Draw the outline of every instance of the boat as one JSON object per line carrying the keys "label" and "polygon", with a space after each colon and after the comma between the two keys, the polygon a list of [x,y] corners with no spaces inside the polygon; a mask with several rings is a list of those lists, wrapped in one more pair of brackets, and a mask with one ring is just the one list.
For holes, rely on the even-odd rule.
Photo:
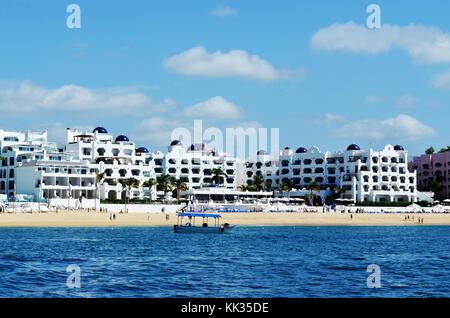
{"label": "boat", "polygon": [[[175,233],[217,233],[221,234],[230,232],[236,226],[225,223],[221,223],[221,214],[199,213],[182,213],[178,213],[177,223],[173,228]],[[209,224],[208,221],[210,219],[214,220],[214,224]],[[198,218],[202,218],[202,222],[198,222]],[[187,220],[186,224],[182,222]],[[197,224],[201,225],[196,225],[196,220],[197,218]]]}

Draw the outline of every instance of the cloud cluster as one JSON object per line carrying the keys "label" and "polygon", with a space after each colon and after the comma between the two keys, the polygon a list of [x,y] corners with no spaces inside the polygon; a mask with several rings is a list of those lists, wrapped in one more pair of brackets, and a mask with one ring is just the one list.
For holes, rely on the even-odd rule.
{"label": "cloud cluster", "polygon": [[213,53],[207,52],[205,48],[201,46],[197,46],[181,53],[162,60],[165,68],[177,74],[191,76],[214,77],[239,77],[247,79],[267,81],[274,81],[286,79],[291,79],[298,80],[303,78],[304,74],[304,70],[300,69],[294,71],[283,69],[277,69],[268,62],[256,55],[249,55],[246,51],[240,50],[232,50],[228,52],[217,51]]}
{"label": "cloud cluster", "polygon": [[216,119],[218,118],[223,119],[237,119],[243,117],[244,112],[242,108],[228,101],[221,96],[217,96],[202,102],[196,104],[185,109],[184,114],[189,117],[193,118]]}
{"label": "cloud cluster", "polygon": [[440,74],[435,75],[433,79],[431,81],[432,86],[439,89],[450,89],[450,68],[446,73]]}
{"label": "cloud cluster", "polygon": [[238,16],[239,14],[238,10],[228,6],[219,6],[217,7],[212,12],[211,10],[211,14],[222,18],[224,17],[233,16]]}
{"label": "cloud cluster", "polygon": [[52,89],[46,88],[38,85],[30,81],[5,81],[0,83],[0,111],[4,112],[4,115],[19,115],[25,113],[31,113],[42,114],[58,112],[70,113],[101,112],[105,112],[109,115],[119,116],[123,114],[149,114],[165,112],[169,109],[173,109],[176,105],[174,101],[170,99],[166,99],[162,101],[158,101],[140,92],[124,92],[119,89],[93,89],[71,84]]}
{"label": "cloud cluster", "polygon": [[416,62],[433,63],[446,63],[450,62],[450,35],[435,27],[411,24],[406,26],[401,26],[385,24],[379,29],[368,29],[364,25],[360,25],[351,21],[343,24],[339,23],[335,23],[328,27],[322,28],[313,35],[310,42],[313,48],[328,51],[338,51],[358,53],[376,54],[388,51],[394,49],[404,49]]}
{"label": "cloud cluster", "polygon": [[391,140],[414,141],[435,136],[437,132],[432,128],[422,123],[418,120],[408,115],[400,114],[396,117],[393,117],[382,120],[375,120],[371,119],[354,121],[347,124],[332,132],[332,137],[345,138],[356,138],[378,140]]}
{"label": "cloud cluster", "polygon": [[[42,122],[59,114],[72,119],[78,117],[100,118],[107,121],[123,117],[136,118],[140,122],[133,129],[131,134],[136,141],[164,145],[169,142],[172,130],[179,127],[191,128],[194,120],[201,119],[209,123],[218,124],[225,120],[235,120],[244,119],[246,115],[242,107],[238,106],[221,96],[216,96],[186,107],[180,107],[173,99],[166,99],[159,101],[141,92],[144,87],[117,87],[105,89],[94,89],[72,84],[50,89],[36,84],[30,81],[0,81],[0,110],[4,117],[23,116],[33,116],[40,119],[42,124],[36,123],[35,128],[48,130],[49,140],[55,140],[59,143],[64,141],[59,137],[63,135],[66,125],[60,122],[51,124]],[[92,130],[92,126],[82,126],[88,130]]]}

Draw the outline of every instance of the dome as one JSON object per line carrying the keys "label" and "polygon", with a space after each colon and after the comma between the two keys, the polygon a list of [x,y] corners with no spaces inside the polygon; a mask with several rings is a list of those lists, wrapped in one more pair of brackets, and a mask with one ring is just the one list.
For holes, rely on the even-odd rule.
{"label": "dome", "polygon": [[136,150],[142,153],[149,153],[149,150],[145,147],[140,147]]}
{"label": "dome", "polygon": [[359,146],[355,144],[352,144],[347,147],[347,151],[358,150],[360,150],[360,147]]}
{"label": "dome", "polygon": [[404,148],[400,145],[396,145],[395,147],[394,145],[394,150],[399,151],[404,151]]}
{"label": "dome", "polygon": [[296,152],[297,153],[306,153],[307,151],[307,149],[303,147],[301,147],[297,149]]}
{"label": "dome", "polygon": [[267,155],[267,152],[264,150],[259,150],[257,153],[257,155]]}
{"label": "dome", "polygon": [[192,144],[188,149],[188,150],[193,151],[199,151],[200,150],[196,145]]}
{"label": "dome", "polygon": [[94,134],[95,132],[100,133],[106,134],[109,132],[103,127],[102,127],[98,126],[100,127],[96,127],[93,131]]}
{"label": "dome", "polygon": [[170,146],[181,145],[182,145],[181,141],[179,140],[173,140],[170,144]]}
{"label": "dome", "polygon": [[116,137],[115,141],[118,142],[128,142],[129,140],[127,136],[123,135],[118,135],[120,136]]}
{"label": "dome", "polygon": [[292,148],[288,147],[285,147],[284,150],[290,150]]}

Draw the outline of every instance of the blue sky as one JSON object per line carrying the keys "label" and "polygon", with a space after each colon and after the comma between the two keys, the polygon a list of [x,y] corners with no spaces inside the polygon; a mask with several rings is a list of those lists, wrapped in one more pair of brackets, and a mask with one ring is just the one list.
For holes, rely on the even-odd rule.
{"label": "blue sky", "polygon": [[[450,145],[448,128],[450,85],[450,22],[448,15],[450,4],[440,1],[285,1],[281,3],[273,1],[61,1],[5,0],[0,3],[0,112],[0,128],[18,130],[47,128],[51,137],[57,138],[66,127],[89,129],[101,125],[115,135],[124,134],[153,150],[165,150],[172,129],[182,126],[190,128],[194,119],[203,119],[203,127],[274,127],[280,129],[280,146],[298,147],[315,145],[324,150],[341,150],[351,143],[357,143],[362,148],[380,149],[385,143],[402,144],[413,155],[417,155],[430,145],[438,148]],[[381,9],[381,30],[368,30],[366,6],[375,2]],[[73,2],[81,7],[81,29],[68,29],[66,7]]]}

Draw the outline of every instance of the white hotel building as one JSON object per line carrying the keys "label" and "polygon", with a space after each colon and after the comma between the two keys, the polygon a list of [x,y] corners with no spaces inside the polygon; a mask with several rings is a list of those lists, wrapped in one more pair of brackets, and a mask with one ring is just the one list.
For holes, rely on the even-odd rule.
{"label": "white hotel building", "polygon": [[279,186],[284,178],[291,178],[296,187],[289,196],[304,196],[310,192],[304,188],[311,182],[315,180],[320,186],[319,195],[322,203],[326,202],[328,197],[333,198],[335,188],[346,189],[341,198],[350,200],[354,202],[373,201],[383,201],[414,202],[418,200],[427,200],[431,199],[416,190],[416,173],[408,170],[407,161],[407,151],[400,145],[392,146],[387,144],[381,151],[377,152],[372,150],[367,151],[361,150],[358,145],[352,144],[345,151],[331,152],[322,152],[316,146],[309,149],[301,147],[294,151],[288,147],[280,152],[278,162],[263,151],[259,151],[256,162],[247,162],[245,172],[247,179],[247,183],[251,183],[254,174],[259,174],[268,179],[272,179],[274,188]]}
{"label": "white hotel building", "polygon": [[[289,195],[293,197],[303,196],[309,192],[304,187],[312,181],[316,181],[321,189],[319,193],[322,203],[333,196],[335,187],[346,189],[343,197],[355,202],[370,201],[404,201],[411,202],[428,198],[416,190],[416,174],[407,169],[407,152],[400,146],[387,145],[379,152],[362,150],[356,145],[350,145],[345,151],[333,152],[321,152],[316,146],[309,149],[301,147],[294,151],[287,147],[276,158],[269,155],[264,151],[259,151],[255,161],[243,160],[207,149],[204,144],[186,146],[176,139],[169,145],[167,155],[160,152],[151,153],[146,147],[138,147],[123,134],[114,138],[104,127],[97,127],[91,132],[67,129],[65,135],[65,144],[59,147],[55,143],[47,142],[47,133],[25,133],[0,131],[0,151],[4,159],[0,171],[0,194],[10,200],[22,197],[36,201],[40,198],[60,205],[75,204],[78,199],[85,208],[99,203],[99,199],[120,199],[125,197],[125,190],[120,181],[129,178],[138,179],[139,186],[130,190],[130,198],[155,198],[164,194],[156,192],[156,186],[151,189],[143,187],[143,183],[151,178],[155,179],[163,173],[185,181],[189,190],[207,190],[212,183],[213,169],[220,168],[225,174],[221,192],[226,191],[235,196],[239,186],[251,182],[254,175],[261,175],[266,179],[272,179],[273,188],[277,188],[282,182],[283,178],[291,178],[297,187]],[[96,173],[104,173],[104,179],[96,192]]]}
{"label": "white hotel building", "polygon": [[[130,189],[129,198],[154,198],[165,193],[156,193],[156,186],[151,189],[143,187],[143,183],[151,178],[155,179],[163,173],[185,181],[189,189],[200,189],[212,184],[212,169],[219,168],[226,173],[223,184],[226,189],[237,190],[237,162],[235,158],[206,149],[204,145],[193,145],[186,147],[179,141],[172,141],[167,155],[160,152],[150,153],[146,147],[138,147],[124,135],[120,135],[115,138],[103,127],[97,127],[91,132],[67,129],[63,146],[59,147],[54,143],[47,142],[47,133],[25,133],[0,131],[0,145],[1,153],[4,158],[0,172],[0,194],[4,194],[10,201],[23,197],[35,201],[40,199],[48,200],[57,205],[74,206],[77,200],[83,203],[83,207],[92,207],[96,198],[98,204],[100,199],[125,199],[126,192],[120,181],[129,178],[138,179],[139,187]],[[104,178],[96,191],[96,173],[104,173]]]}

